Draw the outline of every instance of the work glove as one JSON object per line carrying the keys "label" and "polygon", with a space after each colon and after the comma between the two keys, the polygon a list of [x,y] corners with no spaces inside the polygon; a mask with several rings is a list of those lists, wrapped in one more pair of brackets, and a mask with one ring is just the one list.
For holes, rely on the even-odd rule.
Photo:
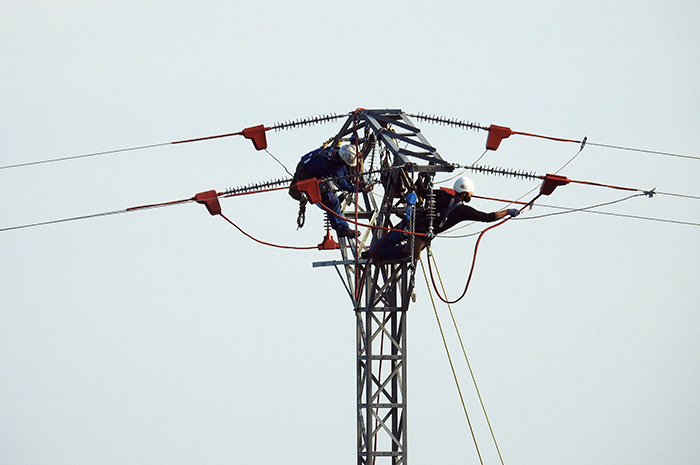
{"label": "work glove", "polygon": [[507,210],[508,215],[512,217],[517,217],[519,214],[520,213],[518,209],[514,208],[512,208]]}

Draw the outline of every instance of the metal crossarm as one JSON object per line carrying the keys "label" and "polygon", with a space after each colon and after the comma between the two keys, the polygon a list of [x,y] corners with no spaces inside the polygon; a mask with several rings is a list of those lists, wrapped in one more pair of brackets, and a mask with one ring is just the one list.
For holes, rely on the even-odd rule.
{"label": "metal crossarm", "polygon": [[[414,157],[437,164],[447,164],[432,145],[431,146],[419,130],[407,116],[400,110],[367,110],[359,109],[348,119],[363,120],[380,142],[398,158],[398,164],[412,163],[410,157]],[[399,147],[399,141],[405,144],[407,148]]]}

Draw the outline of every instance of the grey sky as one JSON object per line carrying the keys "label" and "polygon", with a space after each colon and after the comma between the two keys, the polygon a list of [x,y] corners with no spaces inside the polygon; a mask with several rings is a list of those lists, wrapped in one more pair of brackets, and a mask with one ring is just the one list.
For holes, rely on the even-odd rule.
{"label": "grey sky", "polygon": [[[515,130],[695,156],[700,103],[700,7],[694,2],[445,2],[172,2],[2,1],[0,11],[0,166],[238,131],[250,126],[363,108],[394,108],[507,126]],[[336,259],[335,252],[282,251],[255,244],[198,204],[171,207],[0,233],[0,464],[355,463],[355,318],[335,271],[311,267],[313,261]],[[453,308],[506,464],[695,464],[700,453],[700,321],[697,286],[700,227],[583,213],[572,214],[510,222],[484,236],[469,294]],[[0,170],[0,228],[128,208],[285,176],[282,166],[241,137]],[[478,463],[421,274],[409,318],[409,463]],[[560,174],[576,179],[697,196],[700,161],[589,146]],[[256,237],[281,244],[315,245],[323,238],[322,212],[310,208],[306,228],[296,231],[296,205],[285,193],[222,200],[225,214]],[[544,173],[556,171],[579,150],[576,145],[513,136],[483,159],[484,164]],[[659,196],[635,198],[603,209],[608,212],[699,223],[698,200]],[[449,160],[468,165],[483,153],[486,133],[419,123],[425,137]],[[339,131],[339,122],[268,134],[269,151],[292,170],[299,157]],[[433,248],[450,295],[461,292],[469,270],[474,237],[436,240]],[[452,332],[449,339],[485,463],[499,463]],[[569,184],[540,203],[579,208],[623,198],[626,193]],[[473,174],[478,195],[517,199],[537,185],[530,181]],[[487,212],[504,207],[500,203],[474,199],[473,206]],[[440,306],[442,323],[449,325],[447,308]],[[538,206],[529,216],[553,212]]]}

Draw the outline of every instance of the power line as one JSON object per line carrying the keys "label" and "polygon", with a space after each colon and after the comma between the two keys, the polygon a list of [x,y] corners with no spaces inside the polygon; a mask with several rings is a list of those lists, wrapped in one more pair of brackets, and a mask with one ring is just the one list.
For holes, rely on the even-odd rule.
{"label": "power line", "polygon": [[[540,179],[544,181],[541,189],[543,194],[548,195],[557,187],[565,184],[573,183],[620,190],[642,192],[651,198],[655,193],[654,189],[650,190],[599,183],[590,181],[569,179],[563,176],[549,174],[545,175],[538,175],[532,172],[527,172],[509,169],[494,167],[473,165],[469,166],[456,165],[457,167],[482,173],[525,179]],[[574,159],[572,158],[567,164]],[[574,158],[578,155],[579,151]]]}
{"label": "power line", "polygon": [[[578,212],[591,213],[603,215],[627,218],[636,219],[666,223],[683,225],[694,226],[700,226],[700,223],[675,220],[660,218],[642,216],[617,213],[585,209],[580,209],[541,204],[537,206],[558,209],[570,210],[563,213]],[[528,217],[516,218],[522,220],[531,219]],[[541,215],[544,216],[551,216],[549,215]]]}
{"label": "power line", "polygon": [[[625,198],[605,203],[582,208],[575,208],[541,204],[537,204],[537,206],[567,211],[533,217],[520,217],[516,220],[535,219],[567,213],[582,212],[637,219],[667,223],[694,226],[700,226],[700,223],[682,221],[634,215],[597,211],[592,209],[620,202],[649,193],[643,192]],[[156,208],[197,201],[196,197],[153,204],[144,205],[117,210],[47,221],[0,228],[0,232],[15,230],[47,225],[126,213],[139,210]],[[223,197],[229,197],[267,192],[277,190],[287,189],[286,185],[282,187],[276,187],[290,182],[289,178],[248,185],[228,190],[215,195]],[[476,198],[513,204],[527,205],[527,202],[517,201],[479,196],[473,196]],[[700,200],[700,197],[687,195],[661,192],[655,194]],[[440,236],[447,238],[464,238],[479,234],[480,232],[465,235],[453,236]],[[371,227],[363,224],[360,226]],[[353,220],[347,219],[349,221],[355,223]]]}
{"label": "power line", "polygon": [[60,223],[80,220],[114,215],[136,211],[180,204],[195,201],[195,197],[194,198],[186,199],[168,202],[131,207],[124,209],[79,216],[41,222],[20,225],[3,228],[0,228],[0,232],[22,229],[40,226]]}
{"label": "power line", "polygon": [[73,221],[104,216],[114,215],[123,213],[127,213],[127,209],[121,209],[123,210],[118,210],[107,212],[93,214],[67,218],[49,221],[34,223],[8,227],[0,229],[0,232],[34,227],[65,222]]}
{"label": "power line", "polygon": [[518,135],[538,138],[561,142],[568,142],[581,144],[581,151],[586,144],[600,147],[660,155],[691,159],[700,160],[700,156],[693,156],[661,151],[635,148],[609,144],[589,142],[585,136],[582,140],[564,138],[512,130],[507,127],[494,125],[486,126],[476,123],[449,117],[433,115],[427,115],[422,113],[414,114],[408,114],[408,115],[427,122],[453,127],[476,130],[484,130],[489,132],[489,138],[487,145],[487,150],[496,150],[502,139],[508,138],[512,135]]}
{"label": "power line", "polygon": [[127,148],[106,151],[89,153],[85,154],[49,159],[37,161],[13,164],[10,165],[0,166],[0,170],[14,168],[51,163],[54,162],[64,161],[110,154],[153,148],[173,144],[170,142],[162,143],[139,146]]}
{"label": "power line", "polygon": [[[566,209],[566,211],[555,212],[547,214],[535,216],[531,216],[521,217],[520,219],[524,220],[537,219],[552,216],[582,211],[586,211],[605,206],[616,204],[644,194],[634,194],[621,199],[620,199],[591,206],[582,208],[574,208]],[[564,208],[562,207],[552,207],[555,208]]]}
{"label": "power line", "polygon": [[[648,196],[660,195],[697,200],[700,200],[700,196],[676,193],[656,191],[656,189],[646,190],[636,188],[605,184],[590,181],[569,179],[562,176],[552,175],[548,175],[544,176],[531,172],[495,167],[475,165],[455,165],[456,167],[481,173],[524,179],[541,179],[546,181],[555,182],[559,185],[571,183],[609,188],[619,190],[642,192]],[[582,151],[579,151],[574,157],[567,162],[564,166],[572,161]],[[511,204],[516,202],[509,201]],[[556,173],[562,170],[560,168]]]}
{"label": "power line", "polygon": [[682,194],[672,193],[663,192],[655,191],[655,194],[668,196],[691,199],[700,200],[700,196],[695,196]]}
{"label": "power line", "polygon": [[[348,114],[333,114],[303,118],[274,124],[268,127],[261,125],[250,127],[241,131],[181,140],[89,153],[0,166],[0,170],[23,167],[78,159],[145,149],[177,144],[196,142],[241,135],[252,140],[257,150],[264,150],[267,146],[265,132],[269,130],[280,131],[311,125],[324,123],[348,116]],[[600,147],[682,158],[700,160],[700,156],[693,156],[661,151],[642,149],[587,141],[586,138],[579,140],[562,138],[511,130],[509,128],[492,125],[488,127],[478,123],[440,116],[428,115],[422,113],[414,114],[407,115],[424,121],[454,127],[467,129],[493,131],[503,131],[496,137],[499,141],[512,135],[518,135],[541,138],[561,142],[571,142],[581,144],[581,151],[586,144]]]}
{"label": "power line", "polygon": [[692,156],[668,152],[651,150],[628,147],[593,142],[587,141],[587,137],[581,140],[565,139],[521,132],[512,131],[512,134],[542,138],[562,142],[572,142],[581,144],[581,150],[586,145],[590,145],[595,146],[620,150],[632,151],[636,152],[667,156],[690,159],[700,160],[700,156]]}
{"label": "power line", "polygon": [[[690,226],[700,226],[700,223],[675,220],[643,216],[593,210],[593,208],[598,208],[602,206],[610,205],[643,195],[643,193],[633,195],[610,202],[581,208],[564,207],[560,206],[543,204],[536,204],[536,206],[554,209],[565,210],[561,212],[534,216],[520,216],[511,219],[517,221],[537,219],[563,214],[580,212],[635,219]],[[457,239],[471,237],[479,235],[483,231],[478,231],[473,233],[458,235],[440,235],[440,237],[450,239]],[[477,198],[513,204],[518,204],[527,205],[527,202],[515,201],[495,198],[474,196]]]}
{"label": "power line", "polygon": [[642,149],[612,145],[599,143],[588,142],[588,145],[590,145],[621,150],[632,151],[651,154],[668,156],[682,158],[700,160],[700,157],[667,152]]}
{"label": "power line", "polygon": [[268,127],[261,125],[246,128],[241,131],[235,132],[167,142],[125,148],[56,158],[0,166],[0,170],[30,166],[97,156],[139,150],[157,147],[203,141],[242,135],[246,138],[251,140],[257,150],[263,150],[267,148],[267,142],[265,136],[265,132],[270,130],[279,131],[311,125],[325,123],[348,115],[344,114],[339,115],[333,113],[314,117],[302,118],[281,123],[276,123]]}

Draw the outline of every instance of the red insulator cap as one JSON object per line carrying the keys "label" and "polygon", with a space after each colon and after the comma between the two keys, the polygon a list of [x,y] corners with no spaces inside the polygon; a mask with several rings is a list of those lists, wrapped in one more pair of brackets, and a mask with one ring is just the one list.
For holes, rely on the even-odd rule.
{"label": "red insulator cap", "polygon": [[319,181],[315,178],[311,178],[301,181],[297,181],[296,186],[298,190],[306,193],[309,199],[310,203],[315,204],[321,202],[321,196],[319,186]]}
{"label": "red insulator cap", "polygon": [[211,215],[216,215],[221,214],[221,207],[218,198],[217,192],[214,190],[203,192],[195,195],[194,199],[197,203],[204,204]]}
{"label": "red insulator cap", "polygon": [[571,181],[569,179],[563,176],[555,175],[551,174],[547,174],[540,189],[540,193],[543,195],[550,195],[554,191],[556,187],[567,184]]}
{"label": "red insulator cap", "polygon": [[489,135],[487,140],[486,149],[494,151],[497,150],[502,140],[508,137],[513,134],[511,128],[494,125],[490,125],[489,130]]}
{"label": "red insulator cap", "polygon": [[335,241],[331,235],[330,231],[326,231],[326,235],[323,240],[318,246],[318,250],[332,250],[340,248],[340,244]]}
{"label": "red insulator cap", "polygon": [[243,134],[245,138],[252,140],[254,146],[258,151],[266,149],[267,147],[266,135],[265,134],[266,129],[263,124],[258,126],[250,127],[243,130]]}

